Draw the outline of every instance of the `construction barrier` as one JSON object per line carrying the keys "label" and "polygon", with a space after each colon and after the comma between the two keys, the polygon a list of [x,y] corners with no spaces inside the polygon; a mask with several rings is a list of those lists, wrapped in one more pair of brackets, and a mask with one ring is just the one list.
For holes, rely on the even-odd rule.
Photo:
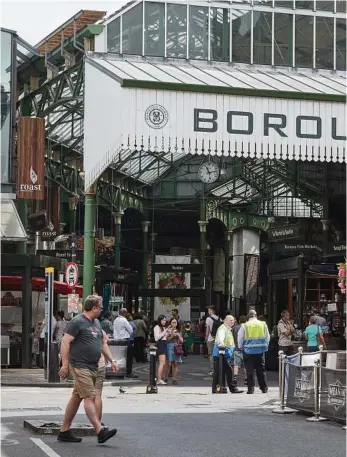
{"label": "construction barrier", "polygon": [[[321,347],[319,352],[313,353],[303,353],[302,348],[299,348],[299,353],[289,357],[285,356],[281,350],[279,353],[279,372],[280,406],[272,411],[275,413],[284,414],[289,414],[297,411],[312,414],[308,421],[317,422],[330,419],[329,420],[345,424],[346,420],[346,369],[337,369],[336,365],[341,366],[343,363],[342,359],[346,357],[346,352],[340,351],[324,351]],[[329,367],[322,366],[328,363]],[[329,366],[334,365],[334,369]]]}

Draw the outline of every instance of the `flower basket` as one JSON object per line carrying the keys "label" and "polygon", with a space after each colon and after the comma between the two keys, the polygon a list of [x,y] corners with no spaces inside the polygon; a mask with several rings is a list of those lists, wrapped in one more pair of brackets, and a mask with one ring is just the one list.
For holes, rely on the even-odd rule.
{"label": "flower basket", "polygon": [[342,294],[346,294],[346,263],[339,263],[341,264],[337,264],[338,270],[338,285],[340,289]]}

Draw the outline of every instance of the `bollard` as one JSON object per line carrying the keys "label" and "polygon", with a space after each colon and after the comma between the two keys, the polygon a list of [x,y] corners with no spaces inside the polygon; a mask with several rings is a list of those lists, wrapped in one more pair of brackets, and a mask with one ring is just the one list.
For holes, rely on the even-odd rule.
{"label": "bollard", "polygon": [[302,364],[303,350],[303,347],[299,347],[298,349],[299,357],[299,365],[301,368]]}
{"label": "bollard", "polygon": [[149,394],[157,394],[158,392],[158,388],[156,382],[157,381],[156,376],[156,362],[157,350],[156,346],[150,346],[149,350],[150,358],[150,372],[149,376],[150,376],[149,380],[149,384],[147,387],[146,393]]}
{"label": "bollard", "polygon": [[280,376],[281,378],[279,382],[280,388],[280,407],[275,409],[271,411],[276,414],[291,414],[295,412],[295,410],[286,407],[285,404],[285,368],[286,370],[285,361],[286,357],[283,352],[284,351],[280,351],[279,354],[279,359],[280,357],[279,364],[279,370]]}
{"label": "bollard", "polygon": [[283,380],[285,375],[283,372],[284,365],[281,362],[283,354],[284,355],[283,351],[279,351],[278,353],[279,363],[279,403],[276,404],[281,404],[281,396]]}
{"label": "bollard", "polygon": [[228,392],[226,387],[225,384],[224,361],[225,352],[225,348],[223,347],[224,348],[219,348],[219,354],[218,375],[218,383],[216,387],[216,393],[223,394]]}
{"label": "bollard", "polygon": [[306,419],[306,421],[311,422],[316,422],[327,421],[328,419],[321,416],[320,415],[320,369],[321,365],[319,360],[317,360],[316,362],[315,360],[314,371],[314,416]]}

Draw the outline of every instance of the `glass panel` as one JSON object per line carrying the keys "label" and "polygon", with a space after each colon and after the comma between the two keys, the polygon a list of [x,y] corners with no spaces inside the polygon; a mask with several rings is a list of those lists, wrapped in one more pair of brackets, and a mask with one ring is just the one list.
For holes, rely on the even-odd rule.
{"label": "glass panel", "polygon": [[295,18],[295,67],[313,67],[313,16],[308,16],[297,15]]}
{"label": "glass panel", "polygon": [[346,13],[346,8],[347,4],[346,0],[336,0],[336,11],[338,12],[342,12]]}
{"label": "glass panel", "polygon": [[346,20],[337,18],[336,21],[336,70],[346,70]]}
{"label": "glass panel", "polygon": [[186,58],[187,54],[187,5],[169,4],[167,6],[167,57],[171,57]]}
{"label": "glass panel", "polygon": [[258,64],[271,65],[272,61],[271,57],[272,51],[272,13],[265,13],[254,11],[253,24],[254,31],[253,32],[254,43],[253,46],[253,63]]}
{"label": "glass panel", "polygon": [[189,11],[189,57],[192,59],[199,59],[208,60],[208,7],[190,6]]}
{"label": "glass panel", "polygon": [[314,6],[314,1],[308,1],[300,0],[296,0],[295,3],[295,7],[298,9],[304,9],[313,10]]}
{"label": "glass panel", "polygon": [[220,8],[211,8],[210,28],[211,40],[211,60],[222,61],[229,61],[230,26],[229,17],[229,10]]}
{"label": "glass panel", "polygon": [[127,12],[123,15],[122,24],[122,54],[129,54],[142,55],[142,40],[143,24],[142,26],[143,18],[143,4],[140,4],[135,7]]}
{"label": "glass panel", "polygon": [[293,9],[294,5],[294,0],[275,0],[275,7],[283,7]]}
{"label": "glass panel", "polygon": [[293,44],[292,35],[292,27],[293,15],[285,14],[275,13],[274,22],[275,20],[274,29],[274,64],[277,66],[292,66],[292,49]]}
{"label": "glass panel", "polygon": [[334,33],[333,18],[325,18],[316,16],[316,68],[320,68],[333,69],[333,55],[334,51],[333,44],[333,37]]}
{"label": "glass panel", "polygon": [[334,0],[326,1],[317,0],[316,3],[316,10],[323,10],[333,12],[334,10]]}
{"label": "glass panel", "polygon": [[163,3],[145,2],[145,55],[152,56],[165,56],[165,6]]}
{"label": "glass panel", "polygon": [[251,32],[251,11],[242,11],[243,14],[235,20],[233,20],[232,27],[232,37],[233,41],[232,50],[232,61],[235,62],[246,63],[250,63]]}
{"label": "glass panel", "polygon": [[115,53],[120,53],[120,18],[118,17],[107,25],[107,48],[108,52]]}
{"label": "glass panel", "polygon": [[1,32],[1,183],[9,183],[9,168],[11,137],[11,105],[12,101],[11,92],[11,75],[12,53],[12,34],[2,31]]}

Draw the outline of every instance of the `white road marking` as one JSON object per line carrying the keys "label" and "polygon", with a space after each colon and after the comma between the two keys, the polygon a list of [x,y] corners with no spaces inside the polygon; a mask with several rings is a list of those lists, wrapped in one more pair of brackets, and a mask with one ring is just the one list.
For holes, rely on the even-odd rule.
{"label": "white road marking", "polygon": [[38,438],[30,438],[33,442],[35,444],[49,457],[62,457],[58,454],[40,439]]}

